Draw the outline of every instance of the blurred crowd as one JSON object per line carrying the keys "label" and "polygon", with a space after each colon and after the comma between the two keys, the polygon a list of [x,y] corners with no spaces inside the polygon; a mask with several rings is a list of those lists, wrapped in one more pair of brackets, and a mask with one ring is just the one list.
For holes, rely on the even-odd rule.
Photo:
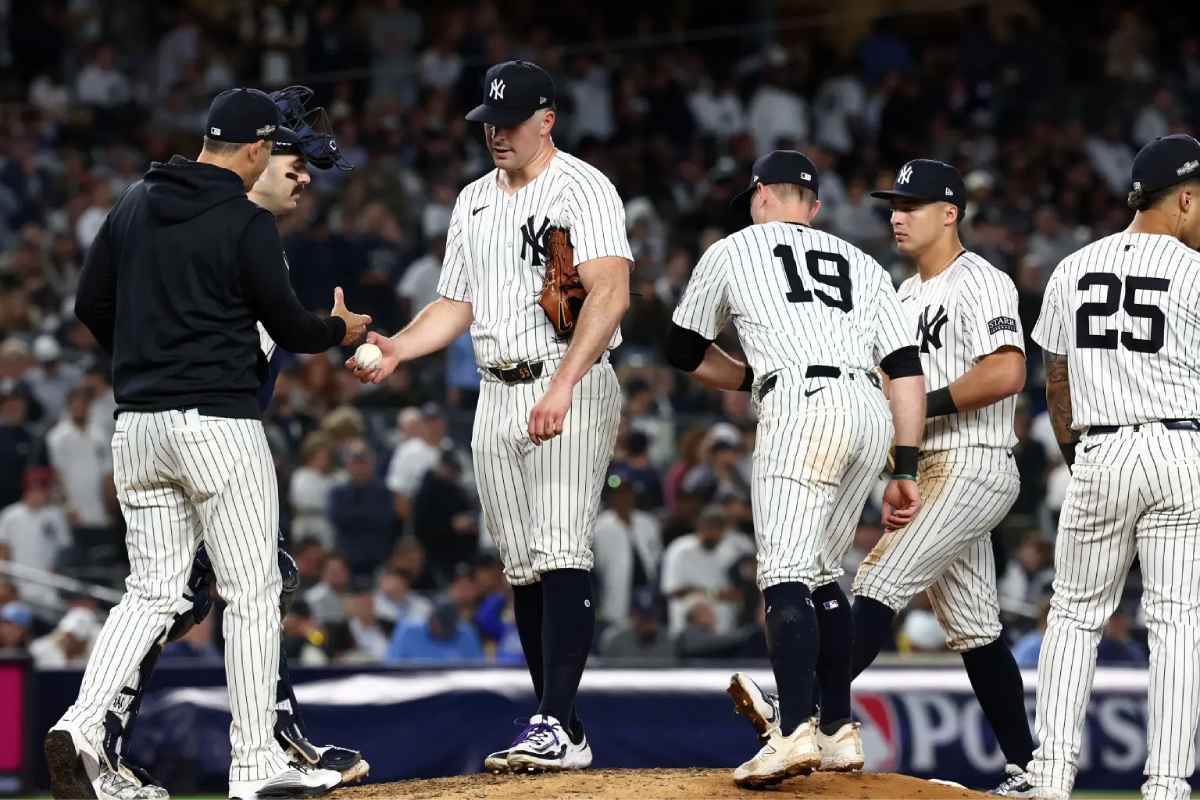
{"label": "blurred crowd", "polygon": [[[344,286],[349,305],[393,331],[433,298],[456,189],[491,167],[479,133],[461,117],[477,100],[485,66],[517,55],[537,60],[557,77],[560,113],[554,141],[608,173],[626,202],[626,221],[637,264],[624,344],[613,356],[625,393],[625,413],[595,536],[600,655],[623,659],[747,658],[764,654],[748,488],[755,416],[746,395],[706,391],[666,368],[657,345],[697,258],[712,241],[746,222],[728,217],[728,199],[746,183],[753,158],[777,146],[804,149],[820,167],[821,225],[874,254],[900,281],[908,272],[891,247],[887,208],[868,198],[911,156],[937,157],[957,164],[971,193],[961,229],[965,243],[1015,279],[1026,332],[1036,320],[1046,279],[1058,260],[1082,244],[1125,226],[1129,167],[1137,148],[1158,135],[1194,129],[1200,90],[1200,40],[1173,5],[1143,13],[1101,1],[1083,19],[1067,4],[1010,1],[883,17],[778,12],[770,24],[712,4],[674,5],[603,18],[586,9],[520,3],[406,4],[399,0],[133,3],[108,0],[0,4],[0,369],[0,576],[0,647],[28,647],[45,666],[81,663],[106,605],[87,586],[119,587],[124,573],[123,524],[111,481],[112,392],[106,356],[70,312],[82,258],[110,206],[153,160],[196,152],[207,102],[228,85],[311,85],[327,108],[353,172],[318,173],[296,212],[280,221],[297,294],[311,309],[329,309],[333,287]],[[300,662],[451,660],[519,661],[508,591],[479,511],[468,444],[479,377],[465,336],[442,354],[399,369],[384,385],[363,388],[340,365],[345,354],[293,358],[283,367],[266,423],[276,461],[285,534],[303,582],[284,624],[289,650]],[[1055,526],[1067,479],[1045,416],[1039,350],[1029,341],[1029,381],[1016,421],[1022,493],[994,540],[1007,635],[1025,665],[1034,664],[1051,583]],[[1146,659],[1136,574],[1104,640],[1103,659],[1136,663]],[[921,597],[897,624],[897,651],[942,651],[945,636]],[[211,619],[168,648],[168,657],[218,658],[220,619]],[[868,506],[846,564],[847,578],[880,536],[877,497]],[[52,587],[12,571],[25,567],[81,582]]]}

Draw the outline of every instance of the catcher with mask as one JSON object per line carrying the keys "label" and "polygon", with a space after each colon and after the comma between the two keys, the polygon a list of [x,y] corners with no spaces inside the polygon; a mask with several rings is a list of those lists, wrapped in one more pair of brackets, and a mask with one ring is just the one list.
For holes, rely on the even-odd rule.
{"label": "catcher with mask", "polygon": [[[306,108],[314,92],[306,87],[294,86],[270,94],[288,125],[297,135],[297,143],[275,142],[267,167],[247,195],[250,200],[279,217],[296,209],[300,195],[310,183],[309,167],[350,171],[353,167],[339,152],[324,108]],[[128,800],[163,800],[168,794],[147,771],[130,762],[124,752],[141,705],[145,689],[165,644],[183,636],[191,627],[205,618],[211,609],[210,587],[215,582],[212,568],[203,542],[197,551],[185,598],[193,607],[177,616],[173,625],[155,645],[104,716],[104,748],[107,759],[139,790]],[[369,765],[358,751],[336,746],[318,746],[309,741],[289,676],[286,656],[281,647],[276,690],[276,740],[294,762],[340,773],[342,785],[363,780],[369,772]],[[269,405],[282,353],[260,322],[260,375],[264,376],[258,404],[264,411]],[[298,568],[285,549],[281,534],[278,558],[282,582],[280,614],[286,614],[299,584]],[[336,302],[341,303],[341,289],[337,290]]]}

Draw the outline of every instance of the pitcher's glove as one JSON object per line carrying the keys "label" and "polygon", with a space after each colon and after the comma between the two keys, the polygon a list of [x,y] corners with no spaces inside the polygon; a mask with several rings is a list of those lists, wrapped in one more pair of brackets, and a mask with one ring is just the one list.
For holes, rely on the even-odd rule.
{"label": "pitcher's glove", "polygon": [[544,282],[539,298],[539,304],[547,315],[559,339],[568,339],[574,331],[578,317],[587,294],[574,261],[573,250],[568,231],[562,228],[555,227],[549,229],[545,235],[546,267]]}

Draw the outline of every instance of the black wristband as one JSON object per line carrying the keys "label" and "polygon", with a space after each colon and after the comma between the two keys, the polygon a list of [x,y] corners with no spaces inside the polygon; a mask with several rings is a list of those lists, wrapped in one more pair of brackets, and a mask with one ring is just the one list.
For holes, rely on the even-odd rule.
{"label": "black wristband", "polygon": [[931,418],[955,413],[958,411],[950,392],[949,385],[942,388],[928,392],[926,399],[927,404],[926,417]]}
{"label": "black wristband", "polygon": [[754,381],[754,373],[751,366],[748,363],[745,367],[745,372],[743,380],[738,389],[739,391],[750,392]]}
{"label": "black wristband", "polygon": [[919,448],[914,446],[903,446],[897,445],[894,449],[894,460],[893,478],[916,480],[918,471]]}

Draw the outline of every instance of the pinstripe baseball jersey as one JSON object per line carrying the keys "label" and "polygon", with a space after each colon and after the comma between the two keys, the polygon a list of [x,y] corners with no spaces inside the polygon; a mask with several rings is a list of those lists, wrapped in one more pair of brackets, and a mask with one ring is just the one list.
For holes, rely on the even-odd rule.
{"label": "pinstripe baseball jersey", "polygon": [[909,318],[901,307],[892,281],[876,260],[837,236],[796,223],[775,222],[753,225],[716,242],[703,255],[673,316],[673,323],[713,341],[728,321],[734,323],[747,358],[758,376],[790,366],[818,364],[868,370],[892,352],[914,344]]}
{"label": "pinstripe baseball jersey", "polygon": [[[935,390],[947,386],[971,369],[978,360],[1006,346],[1024,351],[1024,339],[1017,309],[1017,291],[1011,279],[974,252],[964,251],[944,271],[926,281],[918,273],[904,281],[898,291],[899,300],[913,318],[927,390]],[[929,451],[975,446],[1010,448],[1017,442],[1013,426],[1017,397],[1009,396],[998,402],[978,409],[927,419],[922,450]]]}
{"label": "pinstripe baseball jersey", "polygon": [[1067,355],[1074,427],[1080,430],[1092,425],[1129,425],[1161,419],[1200,417],[1200,369],[1197,365],[1197,344],[1200,340],[1200,255],[1172,236],[1120,232],[1100,239],[1062,260],[1050,278],[1033,338],[1047,351]]}
{"label": "pinstripe baseball jersey", "polygon": [[[553,226],[569,230],[576,265],[607,255],[633,260],[625,229],[624,207],[613,184],[601,172],[585,162],[559,150],[539,177],[509,196],[498,186],[496,169],[461,190],[451,215],[438,293],[450,299],[472,303],[474,318],[471,329],[477,364],[486,365],[562,358],[569,343],[559,340],[537,300],[545,278],[546,235]],[[621,343],[619,327],[610,339],[610,350]]]}

